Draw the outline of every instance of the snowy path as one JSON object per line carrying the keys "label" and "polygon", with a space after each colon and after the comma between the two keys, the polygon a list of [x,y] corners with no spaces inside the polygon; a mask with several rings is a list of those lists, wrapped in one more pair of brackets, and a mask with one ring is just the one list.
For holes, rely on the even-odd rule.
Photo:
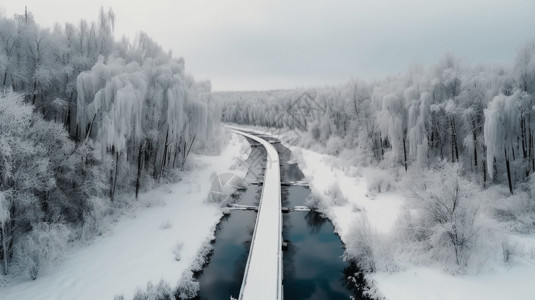
{"label": "snowy path", "polygon": [[[70,250],[65,261],[56,267],[45,270],[37,280],[33,281],[26,278],[14,278],[2,286],[0,281],[0,300],[38,299],[49,300],[96,299],[113,299],[115,295],[124,295],[125,299],[132,299],[137,288],[145,289],[149,280],[155,285],[162,279],[174,287],[182,274],[196,257],[199,249],[205,240],[213,235],[214,229],[222,214],[221,209],[215,204],[205,201],[211,188],[212,175],[231,172],[244,177],[246,170],[232,170],[232,164],[237,165],[236,159],[247,159],[249,149],[249,145],[243,137],[233,134],[231,141],[221,154],[214,156],[192,155],[192,170],[183,174],[183,180],[177,183],[165,185],[140,195],[138,206],[130,215],[121,217],[110,230],[87,245],[76,247]],[[173,250],[178,243],[183,244],[180,261],[176,261]]]}
{"label": "snowy path", "polygon": [[279,158],[276,149],[268,142],[258,137],[236,130],[232,131],[252,139],[262,144],[267,149],[267,161],[263,187],[258,214],[246,268],[243,280],[239,299],[242,300],[282,299],[282,225],[281,204],[280,173]]}

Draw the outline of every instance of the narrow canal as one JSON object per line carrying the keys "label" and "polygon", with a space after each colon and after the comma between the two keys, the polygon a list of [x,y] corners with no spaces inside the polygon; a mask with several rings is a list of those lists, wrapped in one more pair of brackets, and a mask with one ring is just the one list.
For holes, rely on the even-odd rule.
{"label": "narrow canal", "polygon": [[[287,250],[283,252],[283,276],[284,299],[298,300],[337,299],[366,299],[356,291],[353,283],[349,284],[348,275],[355,273],[355,267],[343,261],[342,256],[344,251],[343,244],[336,234],[330,221],[319,213],[313,211],[293,211],[283,214],[283,238],[289,242]],[[210,300],[228,300],[231,296],[238,298],[256,219],[256,212],[252,210],[235,210],[223,217],[216,230],[214,248],[207,264],[198,277],[200,284],[200,293],[197,299]],[[290,150],[281,145],[278,140],[265,136],[260,136],[272,143],[279,153],[281,166],[282,198],[282,207],[303,206],[310,191],[306,186],[294,184],[304,180],[304,175],[295,163],[290,163],[291,155]],[[236,203],[246,205],[258,205],[260,199],[262,186],[257,183],[262,181],[266,162],[266,150],[255,141],[249,140],[252,150],[247,162],[249,169],[245,179],[249,182],[245,190],[236,195]]]}

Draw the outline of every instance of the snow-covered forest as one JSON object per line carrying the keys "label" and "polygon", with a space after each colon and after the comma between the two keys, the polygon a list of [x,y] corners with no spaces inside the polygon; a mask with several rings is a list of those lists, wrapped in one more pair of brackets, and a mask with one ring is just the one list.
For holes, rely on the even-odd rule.
{"label": "snow-covered forest", "polygon": [[[408,199],[399,210],[386,202],[372,204],[381,206],[384,214],[394,211],[395,230],[388,233],[378,233],[372,224],[377,222],[355,212],[352,222],[338,228],[347,245],[347,257],[358,262],[361,268],[370,272],[379,271],[395,272],[409,265],[436,265],[450,273],[459,274],[473,273],[492,266],[496,260],[509,261],[514,254],[532,256],[512,240],[512,236],[532,233],[535,219],[535,148],[535,43],[531,42],[521,47],[514,62],[505,66],[483,64],[472,66],[449,54],[432,66],[412,65],[405,73],[391,76],[379,81],[350,80],[345,85],[310,89],[278,90],[263,92],[217,92],[214,97],[224,103],[222,117],[225,122],[258,126],[266,131],[286,138],[288,144],[337,157],[345,162],[346,166],[331,165],[329,173],[339,167],[347,173],[353,167],[366,169],[367,197],[394,190],[398,197]],[[339,207],[347,208],[348,202],[344,195],[358,198],[358,187],[347,186],[345,191],[335,183],[323,191],[318,187],[319,198],[323,197],[324,201],[312,200],[313,204],[337,222]],[[354,200],[353,212],[367,211],[361,200]],[[314,172],[309,175],[318,183]],[[329,198],[343,199],[339,203]]]}
{"label": "snow-covered forest", "polygon": [[0,16],[0,237],[0,257],[3,274],[24,274],[35,280],[38,276],[41,268],[61,261],[69,240],[90,240],[101,233],[124,207],[129,207],[140,191],[151,187],[159,182],[172,181],[186,164],[190,152],[216,152],[220,147],[219,131],[220,111],[211,98],[211,82],[197,82],[185,71],[184,60],[165,51],[145,33],[141,32],[132,40],[114,38],[115,13],[101,8],[95,21],[81,20],[76,24],[57,25],[53,28],[43,28],[36,23],[31,12],[10,17]]}
{"label": "snow-covered forest", "polygon": [[405,170],[413,166],[429,166],[439,160],[462,164],[464,171],[471,173],[481,186],[497,183],[507,184],[511,193],[535,171],[534,139],[535,117],[533,110],[535,95],[535,42],[524,45],[519,51],[515,62],[509,66],[485,65],[469,66],[452,55],[446,55],[436,64],[430,67],[413,65],[404,74],[394,75],[379,81],[350,80],[346,85],[305,90],[301,89],[260,92],[224,92],[215,94],[225,103],[223,110],[223,121],[269,127],[296,129],[306,133],[297,143],[308,147],[322,145],[329,154],[338,154],[344,148],[351,149],[366,163],[379,163],[404,166]]}

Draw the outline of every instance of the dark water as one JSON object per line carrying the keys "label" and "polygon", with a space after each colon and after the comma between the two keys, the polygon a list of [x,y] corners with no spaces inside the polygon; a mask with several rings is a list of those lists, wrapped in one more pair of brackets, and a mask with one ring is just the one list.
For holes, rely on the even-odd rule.
{"label": "dark water", "polygon": [[[200,289],[199,296],[195,299],[212,300],[229,300],[231,296],[237,298],[239,294],[244,273],[257,214],[254,210],[245,211],[239,210],[233,210],[230,214],[223,217],[217,227],[215,234],[216,238],[213,250],[204,269],[197,275],[200,285]],[[262,181],[265,167],[266,155],[266,150],[262,147],[258,147],[258,143],[248,139],[252,147],[251,153],[246,162],[248,166],[248,170],[246,177],[246,182],[255,182]],[[244,205],[258,205],[260,199],[262,187],[262,185],[248,184],[245,190],[236,195],[236,203]]]}
{"label": "dark water", "polygon": [[[350,299],[351,294],[357,299],[367,299],[359,294],[365,286],[364,278],[357,279],[357,286],[348,284],[347,277],[359,273],[355,266],[343,261],[342,257],[344,250],[342,242],[336,234],[330,221],[315,211],[303,212],[294,211],[283,215],[283,238],[289,241],[289,247],[283,254],[284,280],[283,278],[284,299],[297,300],[338,299]],[[208,263],[198,278],[200,283],[200,294],[198,299],[215,300],[228,300],[231,296],[238,298],[256,219],[255,211],[232,211],[230,215],[224,217],[218,226],[214,248]],[[264,148],[255,146],[256,142],[250,141],[253,147],[247,163],[250,168],[246,177],[248,182],[261,182],[263,178],[266,154]],[[291,152],[280,144],[275,144],[280,156],[281,166],[281,181],[286,182],[300,181],[305,177],[296,164],[287,164],[291,157]],[[304,205],[310,190],[303,186],[282,186],[281,190],[282,194],[282,206],[289,207]],[[261,185],[249,184],[246,190],[238,195],[237,204],[258,205],[262,187]]]}
{"label": "dark water", "polygon": [[[331,222],[319,213],[314,211],[304,212],[294,211],[283,215],[283,238],[289,241],[289,247],[284,253],[283,258],[284,280],[283,278],[284,299],[306,300],[327,299],[350,299],[350,295],[358,299],[369,299],[362,294],[366,287],[366,283],[362,274],[355,265],[344,261],[342,257],[344,250],[344,246],[339,237],[334,232],[334,228]],[[287,163],[291,160],[291,151],[280,144],[274,144],[279,153],[281,164],[281,180],[287,182],[301,181],[305,176],[296,164]],[[310,193],[309,188],[304,186],[283,186],[281,190],[282,196],[282,206],[287,207],[293,207],[306,205],[306,200]],[[351,277],[355,277],[351,282],[347,279]]]}
{"label": "dark water", "polygon": [[[334,229],[330,221],[315,211],[303,212],[294,211],[283,216],[284,227],[283,232],[283,238],[290,241],[288,250],[284,252],[283,260],[284,276],[283,282],[285,299],[307,300],[326,299],[347,299],[354,293],[347,287],[345,269],[349,264],[343,261],[342,256],[344,251],[343,245],[338,236],[334,233]],[[311,193],[308,188],[300,186],[282,187],[285,191],[282,205],[291,207],[305,204],[305,199]]]}
{"label": "dark water", "polygon": [[246,264],[256,217],[255,211],[233,211],[223,218],[216,233],[216,240],[213,251],[208,264],[204,269],[199,279],[200,287],[199,299],[214,300],[220,299],[229,300],[231,295],[236,298],[238,297]]}

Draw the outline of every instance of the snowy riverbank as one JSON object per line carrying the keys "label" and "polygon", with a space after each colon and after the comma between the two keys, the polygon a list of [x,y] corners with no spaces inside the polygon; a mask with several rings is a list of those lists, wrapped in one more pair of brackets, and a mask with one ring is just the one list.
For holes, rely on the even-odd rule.
{"label": "snowy riverbank", "polygon": [[[465,275],[451,275],[436,267],[413,265],[409,262],[403,261],[398,262],[398,270],[391,272],[380,271],[367,276],[376,290],[376,296],[392,300],[434,299],[438,300],[471,299],[487,300],[492,299],[532,299],[533,285],[532,281],[535,276],[535,234],[519,235],[510,234],[510,238],[516,252],[509,263],[505,264],[502,260],[492,258],[485,263],[486,267],[479,272],[471,272]],[[296,147],[290,147],[307,179],[314,194],[320,197],[324,212],[330,218],[345,244],[350,240],[351,226],[365,215],[372,230],[379,236],[389,235],[395,229],[398,216],[407,200],[401,191],[393,192],[372,193],[367,190],[369,177],[365,174],[379,171],[372,168],[357,168],[340,158]],[[339,190],[347,202],[333,201],[333,186],[339,186]]]}
{"label": "snowy riverbank", "polygon": [[[162,279],[174,287],[182,274],[196,257],[199,249],[205,240],[213,236],[214,229],[222,214],[221,209],[215,204],[206,201],[211,185],[212,175],[231,172],[244,177],[246,170],[237,161],[247,159],[250,148],[245,138],[233,134],[230,142],[220,154],[215,156],[196,155],[191,157],[194,168],[182,174],[183,180],[175,184],[167,184],[140,195],[139,206],[128,216],[123,216],[110,230],[87,245],[78,245],[70,249],[65,260],[59,266],[47,269],[34,281],[23,278],[12,278],[0,286],[0,300],[17,299],[112,299],[117,295],[122,295],[127,299],[131,299],[138,288],[144,289],[149,281],[155,285]],[[177,244],[182,244],[181,257],[180,261],[175,260],[174,250]]]}
{"label": "snowy riverbank", "polygon": [[[479,270],[475,268],[462,275],[453,275],[443,270],[440,266],[419,264],[417,259],[411,258],[411,254],[394,259],[390,257],[379,257],[378,260],[395,261],[389,271],[379,270],[366,276],[372,287],[372,294],[379,298],[395,300],[431,299],[436,300],[471,299],[487,300],[492,299],[532,299],[533,286],[532,281],[535,276],[535,234],[525,234],[515,233],[501,227],[506,225],[493,223],[497,230],[495,238],[503,238],[510,249],[510,260],[505,263],[501,254],[503,245],[498,239],[489,245],[498,245],[499,249],[482,249],[488,252]],[[402,184],[395,182],[396,172],[406,172],[401,168],[387,171],[374,167],[359,167],[347,159],[317,152],[287,144],[284,140],[296,138],[291,131],[287,137],[283,130],[282,141],[292,152],[294,159],[302,170],[321,209],[333,223],[344,244],[349,244],[356,229],[361,225],[364,218],[374,237],[387,240],[378,243],[387,243],[398,230],[398,217],[409,204],[410,193],[407,181]],[[483,200],[482,210],[487,214],[493,207],[510,206],[514,198],[500,198],[499,187],[492,187],[479,195]],[[279,138],[281,130],[246,126],[249,130],[262,134],[271,134]],[[376,191],[379,184],[384,188],[381,192]],[[389,248],[388,244],[380,246],[384,248]],[[385,251],[387,255],[392,255],[391,251]],[[485,220],[492,223],[496,221]],[[390,185],[389,190],[384,190]]]}

